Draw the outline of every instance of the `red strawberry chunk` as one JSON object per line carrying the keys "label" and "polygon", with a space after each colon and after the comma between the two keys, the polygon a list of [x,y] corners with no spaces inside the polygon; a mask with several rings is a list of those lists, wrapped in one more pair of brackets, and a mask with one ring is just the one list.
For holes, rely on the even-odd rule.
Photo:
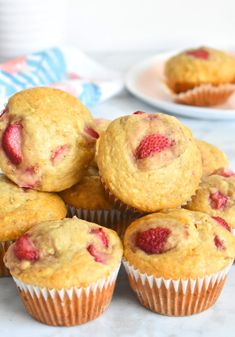
{"label": "red strawberry chunk", "polygon": [[36,248],[34,244],[31,240],[28,234],[23,234],[15,243],[14,248],[14,252],[16,256],[19,260],[23,260],[36,261],[39,259],[39,252],[37,248]]}
{"label": "red strawberry chunk", "polygon": [[231,228],[226,221],[222,218],[218,216],[213,216],[211,217],[215,220],[222,226],[229,231],[231,231]]}
{"label": "red strawberry chunk", "polygon": [[187,51],[186,54],[192,56],[196,58],[207,60],[209,57],[209,52],[206,50],[202,48],[198,48],[200,49],[191,50]]}
{"label": "red strawberry chunk", "polygon": [[101,263],[105,262],[104,261],[104,257],[103,254],[98,251],[93,244],[90,244],[87,248],[87,250],[90,254],[91,255],[93,256],[95,261]]}
{"label": "red strawberry chunk", "polygon": [[23,127],[21,124],[17,123],[15,124],[9,124],[5,130],[2,137],[2,147],[6,155],[9,159],[14,165],[19,165],[22,161],[22,153],[21,149],[22,137],[22,131]]}
{"label": "red strawberry chunk", "polygon": [[59,161],[60,161],[64,158],[66,154],[68,149],[68,145],[66,144],[62,145],[61,145],[57,147],[51,151],[51,155],[50,159],[53,165],[55,165],[59,163]]}
{"label": "red strawberry chunk", "polygon": [[228,177],[235,176],[235,174],[232,170],[224,168],[223,168],[216,170],[213,174],[219,175],[224,177]]}
{"label": "red strawberry chunk", "polygon": [[218,191],[210,194],[210,199],[211,207],[214,209],[224,209],[228,200],[228,197],[220,192]]}
{"label": "red strawberry chunk", "polygon": [[135,115],[141,115],[146,113],[142,111],[141,111],[136,111],[132,113]]}
{"label": "red strawberry chunk", "polygon": [[148,254],[159,254],[163,253],[165,249],[165,245],[169,236],[170,236],[171,232],[168,228],[164,228],[158,227],[156,228],[152,228],[142,232],[138,232],[136,238],[136,246],[144,251]]}
{"label": "red strawberry chunk", "polygon": [[98,139],[99,137],[99,133],[96,131],[91,127],[86,127],[84,130],[85,134],[91,138],[92,139]]}
{"label": "red strawberry chunk", "polygon": [[224,250],[225,249],[224,242],[224,241],[220,239],[218,235],[215,235],[214,238],[214,243],[216,247],[220,250]]}
{"label": "red strawberry chunk", "polygon": [[108,241],[108,239],[103,229],[101,227],[99,228],[95,228],[91,229],[90,233],[93,234],[97,235],[97,236],[100,240],[103,245],[107,248],[109,244]]}
{"label": "red strawberry chunk", "polygon": [[136,159],[142,159],[153,156],[155,153],[159,153],[169,148],[174,144],[167,136],[159,134],[152,134],[144,137],[137,148],[135,154]]}

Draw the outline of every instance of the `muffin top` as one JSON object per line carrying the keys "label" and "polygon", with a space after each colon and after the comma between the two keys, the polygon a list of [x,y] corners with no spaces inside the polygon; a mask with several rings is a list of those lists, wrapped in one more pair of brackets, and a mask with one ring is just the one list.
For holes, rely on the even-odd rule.
{"label": "muffin top", "polygon": [[34,191],[34,190],[20,188],[2,175],[0,175],[0,241],[15,240],[31,227],[31,226],[43,221],[52,220],[58,220],[64,218],[67,212],[63,201],[58,195],[50,193]]}
{"label": "muffin top", "polygon": [[196,140],[197,145],[201,153],[202,161],[202,175],[204,176],[212,174],[215,170],[228,167],[228,160],[225,154],[219,149],[215,146],[211,144],[201,140]]}
{"label": "muffin top", "polygon": [[100,136],[97,157],[97,162],[102,181],[114,196],[129,206],[141,211],[150,212],[168,207],[175,207],[188,200],[195,191],[199,183],[201,176],[201,157],[190,130],[182,124],[175,118],[161,113],[153,114],[138,112],[138,114],[122,117],[115,120],[109,125],[106,131]]}
{"label": "muffin top", "polygon": [[157,277],[162,277],[166,279],[184,279],[202,277],[218,272],[232,263],[235,255],[235,239],[231,233],[208,215],[198,212],[193,212],[182,209],[176,209],[161,213],[157,213],[148,215],[133,222],[127,229],[124,239],[124,256],[130,264],[137,268],[140,272]]}
{"label": "muffin top", "polygon": [[224,169],[216,171],[216,174],[204,177],[196,193],[192,198],[192,199],[185,207],[185,208],[196,211],[200,211],[208,214],[212,216],[220,218],[227,222],[227,224],[233,228],[235,228],[235,174],[231,171]]}
{"label": "muffin top", "polygon": [[112,230],[75,218],[40,223],[32,228],[13,244],[9,248],[4,258],[6,266],[10,269],[11,274],[22,282],[32,285],[43,287],[59,289],[63,288],[80,287],[87,287],[92,283],[109,276],[119,266],[122,256],[122,244],[117,234]]}
{"label": "muffin top", "polygon": [[77,98],[67,93],[57,89],[42,87],[36,87],[19,92],[12,96],[9,100],[7,105],[0,118],[0,137],[1,141],[0,154],[0,166],[5,175],[21,187],[26,187],[38,190],[54,192],[68,188],[79,181],[83,176],[83,172],[94,156],[94,146],[97,135],[93,129],[93,119],[90,113]]}
{"label": "muffin top", "polygon": [[107,198],[102,184],[99,176],[88,176],[84,177],[81,182],[64,191],[61,192],[60,195],[65,202],[66,203],[77,208],[96,210],[103,209],[113,209],[111,202]]}
{"label": "muffin top", "polygon": [[235,58],[227,53],[222,51],[207,47],[201,47],[196,49],[188,49],[170,58],[165,65],[165,75],[167,83],[172,90],[177,93],[183,92],[203,84],[209,84],[216,85],[230,83],[234,83],[235,79]]}

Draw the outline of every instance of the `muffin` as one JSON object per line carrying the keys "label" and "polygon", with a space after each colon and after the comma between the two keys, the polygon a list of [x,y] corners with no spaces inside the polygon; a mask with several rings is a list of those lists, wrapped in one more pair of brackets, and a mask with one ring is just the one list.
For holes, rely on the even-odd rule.
{"label": "muffin", "polygon": [[33,188],[37,190],[54,192],[63,190],[70,187],[83,178],[84,170],[92,159],[94,155],[94,146],[97,135],[93,129],[93,120],[89,112],[82,104],[79,100],[67,93],[56,89],[44,87],[39,87],[21,91],[10,98],[5,110],[0,119],[0,136],[1,140],[0,155],[0,166],[5,175],[21,187]]}
{"label": "muffin", "polygon": [[29,314],[43,323],[50,325],[63,325],[68,326],[81,324],[96,318],[105,310],[111,301],[116,279],[122,256],[122,245],[119,238],[115,232],[91,223],[75,218],[67,220],[44,222],[33,227],[13,244],[9,248],[4,259],[7,267],[9,268],[19,290],[20,296]]}
{"label": "muffin", "polygon": [[[172,57],[166,62],[164,71],[167,84],[174,94],[180,94],[176,98],[179,102],[187,104],[208,106],[221,103],[227,99],[234,91],[235,73],[235,58],[226,52],[207,47],[201,47],[199,48],[186,50]],[[186,96],[181,93],[190,92],[190,95]],[[195,92],[199,87],[201,89]]]}
{"label": "muffin", "polygon": [[202,161],[202,175],[204,176],[212,174],[214,171],[219,169],[228,167],[228,160],[225,154],[219,149],[215,146],[211,144],[201,140],[198,140],[197,138],[196,142],[199,149],[201,153]]}
{"label": "muffin", "polygon": [[42,221],[59,220],[66,216],[66,208],[64,203],[58,195],[49,193],[20,188],[5,177],[0,174],[0,224],[1,222],[0,231],[0,276],[8,276],[9,274],[3,263],[3,258],[7,249],[11,243],[20,237],[25,232],[34,225]]}
{"label": "muffin", "polygon": [[88,175],[83,178],[82,181],[70,188],[64,191],[60,192],[60,195],[66,204],[68,209],[68,216],[72,218],[75,214],[79,218],[96,223],[115,230],[122,237],[127,226],[133,218],[132,214],[127,212],[121,212],[118,210],[113,208],[113,204],[108,199],[102,184],[98,175]]}
{"label": "muffin", "polygon": [[225,223],[234,230],[235,228],[235,176],[232,171],[224,170],[220,170],[216,172],[218,173],[203,178],[203,179],[196,193],[188,203],[184,207],[190,210],[194,211],[198,211],[206,213],[213,217],[219,221]]}
{"label": "muffin", "polygon": [[215,303],[223,287],[229,268],[233,261],[235,254],[235,239],[230,232],[206,214],[198,212],[193,212],[182,209],[177,209],[162,213],[150,214],[133,222],[126,231],[124,239],[124,263],[130,284],[142,305],[155,312],[166,315],[175,316],[191,315],[206,310]]}
{"label": "muffin", "polygon": [[134,209],[140,212],[153,212],[165,208],[173,208],[178,206],[188,200],[198,187],[202,172],[200,153],[193,138],[190,130],[182,124],[175,118],[161,113],[151,114],[142,113],[122,117],[115,120],[109,125],[105,133],[100,136],[97,157],[97,162],[101,178],[104,185],[111,198],[115,199],[115,206],[124,209]]}

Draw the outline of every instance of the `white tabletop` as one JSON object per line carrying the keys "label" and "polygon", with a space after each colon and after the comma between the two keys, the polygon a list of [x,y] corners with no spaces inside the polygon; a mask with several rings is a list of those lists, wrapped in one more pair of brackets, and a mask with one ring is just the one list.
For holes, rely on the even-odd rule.
{"label": "white tabletop", "polygon": [[[106,312],[99,318],[94,321],[78,327],[64,328],[46,326],[35,321],[27,314],[22,306],[13,282],[10,278],[0,279],[0,337],[97,337],[125,337],[129,336],[144,337],[231,337],[235,335],[235,266],[233,266],[222,294],[214,307],[203,313],[194,316],[181,318],[160,316],[151,312],[144,308],[138,303],[129,286],[123,269],[119,275],[116,289],[113,300]],[[179,118],[191,128],[195,136],[213,143],[222,149],[227,155],[231,163],[231,168],[235,169],[235,121],[202,121],[193,119]],[[124,90],[120,95],[92,109],[94,116],[111,119],[137,110],[154,111],[152,107],[147,105],[136,99]],[[97,60],[110,67],[125,73],[130,66],[146,57],[150,57],[152,53],[135,53],[121,53],[99,54],[93,55]]]}

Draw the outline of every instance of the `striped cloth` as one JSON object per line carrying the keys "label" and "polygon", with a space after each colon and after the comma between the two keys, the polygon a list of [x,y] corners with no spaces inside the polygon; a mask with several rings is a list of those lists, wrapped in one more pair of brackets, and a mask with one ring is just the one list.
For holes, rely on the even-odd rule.
{"label": "striped cloth", "polygon": [[121,90],[122,86],[122,82],[119,75],[101,66],[74,48],[52,48],[50,49],[35,53],[9,61],[0,65],[0,102],[2,108],[12,94],[24,89],[37,86],[50,86],[62,89],[78,97],[86,106],[91,106],[112,96]]}

